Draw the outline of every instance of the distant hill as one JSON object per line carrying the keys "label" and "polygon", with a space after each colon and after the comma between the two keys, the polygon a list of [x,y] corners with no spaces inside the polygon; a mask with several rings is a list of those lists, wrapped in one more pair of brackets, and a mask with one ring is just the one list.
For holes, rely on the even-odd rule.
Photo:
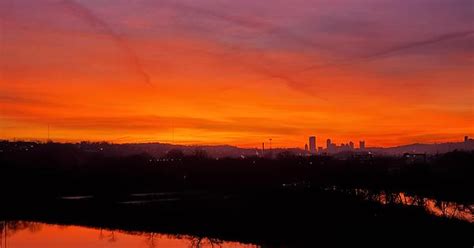
{"label": "distant hill", "polygon": [[469,151],[474,150],[474,140],[470,139],[464,142],[454,142],[434,144],[421,144],[419,143],[387,148],[368,148],[367,150],[378,154],[395,155],[400,155],[404,153],[418,153],[435,154],[444,153],[456,150],[462,150]]}
{"label": "distant hill", "polygon": [[[199,151],[204,151],[210,158],[217,158],[232,157],[230,158],[257,156],[262,156],[262,150],[258,148],[243,148],[227,145],[209,145],[205,146],[195,145],[179,145],[163,143],[140,143],[114,144],[103,142],[82,142],[73,144],[48,143],[57,146],[73,146],[84,152],[104,154],[110,156],[123,156],[146,153],[156,157],[162,157],[172,150],[180,150],[186,155],[192,155]],[[418,153],[435,154],[444,153],[456,150],[474,151],[474,140],[470,139],[464,142],[455,142],[435,144],[413,144],[387,148],[377,147],[371,147],[362,150],[358,149],[339,151],[331,154],[339,154],[345,156],[350,156],[354,153],[365,153],[370,152],[376,155],[401,155],[405,153]],[[6,152],[16,150],[26,151],[33,150],[35,146],[48,144],[36,142],[18,142],[0,141],[0,152]],[[275,149],[265,151],[264,157],[275,157],[282,152],[290,152],[294,154],[309,154],[305,151],[298,148],[273,148]]]}

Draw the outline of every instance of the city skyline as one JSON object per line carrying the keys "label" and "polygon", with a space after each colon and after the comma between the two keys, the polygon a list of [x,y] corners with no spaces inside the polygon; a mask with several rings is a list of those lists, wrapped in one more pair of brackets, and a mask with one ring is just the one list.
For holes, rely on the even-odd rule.
{"label": "city skyline", "polygon": [[[308,154],[320,155],[326,153],[334,153],[348,151],[369,151],[372,149],[386,149],[416,145],[428,145],[451,144],[460,144],[458,143],[472,144],[474,139],[466,135],[461,139],[444,142],[409,143],[396,146],[366,146],[366,140],[359,140],[357,147],[352,140],[348,141],[341,141],[341,143],[335,142],[330,138],[323,140],[325,144],[322,146],[318,146],[317,140],[321,140],[314,136],[307,137],[309,142],[308,142],[298,146],[274,146],[273,139],[269,139],[266,141],[259,143],[261,146],[250,146],[246,147],[229,145],[230,144],[185,144],[161,142],[155,141],[157,142],[110,142],[105,140],[97,141],[85,140],[70,142],[63,142],[51,139],[41,140],[33,139],[29,140],[25,139],[16,139],[10,140],[4,139],[0,139],[0,142],[22,142],[31,143],[29,142],[38,143],[52,143],[93,144],[109,144],[124,145],[128,144],[132,145],[137,144],[157,144],[186,147],[213,147],[226,146],[244,149],[253,149],[262,156],[268,151],[286,149],[298,149],[307,153]],[[311,150],[310,145],[314,139],[314,150]]]}

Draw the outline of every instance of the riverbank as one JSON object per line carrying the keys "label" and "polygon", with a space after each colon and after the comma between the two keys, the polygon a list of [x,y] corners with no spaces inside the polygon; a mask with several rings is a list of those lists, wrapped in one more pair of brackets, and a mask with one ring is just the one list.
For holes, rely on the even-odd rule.
{"label": "riverbank", "polygon": [[[474,225],[464,221],[433,216],[422,207],[391,204],[383,204],[358,199],[339,192],[333,192],[293,189],[288,190],[242,194],[190,193],[184,194],[177,200],[151,201],[140,203],[121,199],[114,201],[90,198],[80,199],[57,199],[53,201],[17,201],[4,204],[0,208],[0,219],[38,221],[48,223],[71,224],[99,228],[137,232],[154,232],[197,236],[274,247],[303,247],[320,242],[372,244],[381,240],[390,240],[397,236],[430,243],[452,239],[467,244],[471,244]],[[177,195],[168,195],[166,199],[174,199]],[[358,238],[353,241],[349,237]]]}

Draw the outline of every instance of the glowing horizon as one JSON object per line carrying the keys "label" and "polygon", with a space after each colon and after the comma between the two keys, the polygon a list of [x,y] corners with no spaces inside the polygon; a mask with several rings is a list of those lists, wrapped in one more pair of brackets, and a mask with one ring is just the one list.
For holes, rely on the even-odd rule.
{"label": "glowing horizon", "polygon": [[368,146],[393,146],[414,143],[461,141],[465,135],[474,136],[474,42],[472,2],[467,0],[440,1],[350,0],[331,1],[325,0],[259,1],[164,0],[110,1],[76,0],[7,0],[0,3],[0,139],[26,139],[47,140],[49,124],[51,139],[59,141],[108,141],[116,143],[143,142],[151,141],[182,144],[226,144],[244,147],[256,147],[272,138],[275,147],[303,147],[309,135],[316,135],[320,147],[329,137],[336,143],[365,140]]}

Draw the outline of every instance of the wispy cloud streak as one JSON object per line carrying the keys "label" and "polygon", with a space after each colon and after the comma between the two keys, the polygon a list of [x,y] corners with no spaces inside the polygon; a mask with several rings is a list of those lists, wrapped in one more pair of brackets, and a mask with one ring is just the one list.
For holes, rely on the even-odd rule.
{"label": "wispy cloud streak", "polygon": [[[237,14],[231,14],[214,10],[209,8],[204,8],[189,4],[185,4],[175,1],[157,0],[160,2],[160,6],[172,9],[182,13],[188,13],[206,18],[225,22],[237,26],[260,32],[260,35],[273,35],[279,38],[284,38],[297,43],[300,45],[310,48],[326,49],[330,49],[329,47],[301,35],[297,34],[288,28],[281,26],[254,16],[245,16]],[[154,4],[157,1],[153,1]],[[254,35],[258,35],[258,33]]]}
{"label": "wispy cloud streak", "polygon": [[427,46],[438,43],[470,36],[474,34],[474,30],[470,30],[468,31],[459,32],[444,34],[440,35],[429,39],[411,42],[407,43],[384,50],[376,52],[367,56],[362,57],[354,59],[337,61],[337,62],[320,65],[315,65],[307,67],[297,73],[301,73],[309,71],[325,69],[330,68],[347,66],[365,62],[367,62],[396,55],[398,53],[421,47]]}
{"label": "wispy cloud streak", "polygon": [[86,23],[98,31],[104,34],[112,39],[121,50],[125,53],[127,57],[129,62],[135,71],[140,75],[144,82],[148,85],[152,85],[150,77],[148,73],[144,70],[142,65],[138,57],[125,38],[114,30],[109,24],[102,19],[98,17],[95,13],[83,5],[73,0],[63,0],[59,3],[67,10],[72,14]]}

